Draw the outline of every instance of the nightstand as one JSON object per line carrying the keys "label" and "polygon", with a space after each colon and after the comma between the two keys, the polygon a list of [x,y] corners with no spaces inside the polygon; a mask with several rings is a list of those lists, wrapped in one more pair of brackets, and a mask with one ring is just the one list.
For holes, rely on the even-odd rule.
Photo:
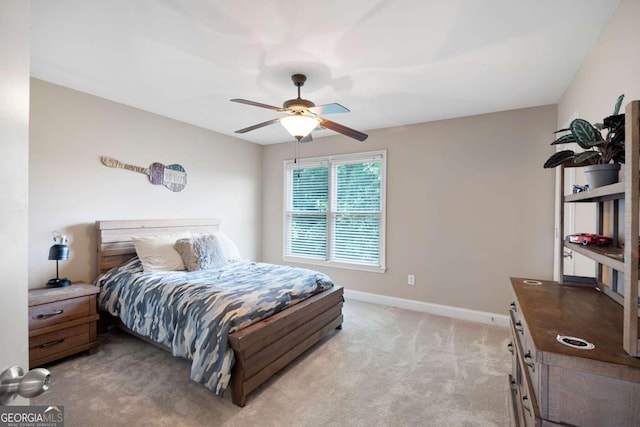
{"label": "nightstand", "polygon": [[31,368],[80,352],[89,350],[90,355],[96,352],[97,346],[97,322],[99,318],[97,313],[96,294],[100,292],[98,287],[84,283],[77,283],[67,287],[56,288],[34,289],[29,291],[29,364]]}

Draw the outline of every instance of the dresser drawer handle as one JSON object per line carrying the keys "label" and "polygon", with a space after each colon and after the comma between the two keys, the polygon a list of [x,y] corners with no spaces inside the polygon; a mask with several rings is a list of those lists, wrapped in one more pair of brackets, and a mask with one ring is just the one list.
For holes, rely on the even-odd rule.
{"label": "dresser drawer handle", "polygon": [[514,311],[512,312],[517,312],[517,307],[515,301],[510,303],[510,310]]}
{"label": "dresser drawer handle", "polygon": [[515,379],[511,379],[510,384],[511,389],[517,393],[517,385]]}
{"label": "dresser drawer handle", "polygon": [[64,310],[60,309],[58,310],[56,310],[50,313],[44,314],[39,314],[33,318],[38,319],[45,319],[64,313]]}
{"label": "dresser drawer handle", "polygon": [[531,368],[534,373],[535,371],[535,364],[532,358],[531,353],[532,352],[528,351],[527,352],[524,356],[524,361],[527,366]]}
{"label": "dresser drawer handle", "polygon": [[55,346],[64,342],[64,338],[46,343],[40,345],[39,348],[43,349]]}
{"label": "dresser drawer handle", "polygon": [[524,395],[522,398],[522,406],[531,416],[531,408],[529,408],[528,403],[529,403],[529,399],[527,395]]}
{"label": "dresser drawer handle", "polygon": [[512,354],[514,354],[514,350],[513,343],[510,342],[507,346],[508,351]]}
{"label": "dresser drawer handle", "polygon": [[524,335],[524,329],[520,321],[517,321],[514,326],[517,331]]}

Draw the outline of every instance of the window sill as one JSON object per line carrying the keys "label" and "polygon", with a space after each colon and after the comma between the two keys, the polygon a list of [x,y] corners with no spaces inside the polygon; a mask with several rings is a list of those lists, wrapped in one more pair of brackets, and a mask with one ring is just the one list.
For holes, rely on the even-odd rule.
{"label": "window sill", "polygon": [[332,268],[337,268],[351,270],[370,272],[377,273],[386,273],[386,267],[380,267],[339,262],[333,261],[327,261],[308,258],[290,257],[286,256],[282,259],[287,262],[291,262],[299,264],[303,264],[314,265]]}

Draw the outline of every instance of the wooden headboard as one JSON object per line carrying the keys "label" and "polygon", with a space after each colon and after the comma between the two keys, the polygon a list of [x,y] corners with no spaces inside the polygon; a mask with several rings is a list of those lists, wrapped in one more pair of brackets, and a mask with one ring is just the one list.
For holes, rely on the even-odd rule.
{"label": "wooden headboard", "polygon": [[98,256],[98,275],[121,264],[136,255],[135,248],[130,236],[177,233],[187,231],[194,233],[210,233],[220,229],[220,219],[155,219],[153,220],[120,220],[96,221]]}

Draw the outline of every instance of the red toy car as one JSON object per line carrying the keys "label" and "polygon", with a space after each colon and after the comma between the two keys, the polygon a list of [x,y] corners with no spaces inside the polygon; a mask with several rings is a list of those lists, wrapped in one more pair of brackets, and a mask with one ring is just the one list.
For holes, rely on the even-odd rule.
{"label": "red toy car", "polygon": [[582,233],[567,235],[565,240],[570,243],[580,243],[585,246],[592,244],[600,245],[600,246],[612,244],[613,240],[612,238],[605,236],[596,234]]}

